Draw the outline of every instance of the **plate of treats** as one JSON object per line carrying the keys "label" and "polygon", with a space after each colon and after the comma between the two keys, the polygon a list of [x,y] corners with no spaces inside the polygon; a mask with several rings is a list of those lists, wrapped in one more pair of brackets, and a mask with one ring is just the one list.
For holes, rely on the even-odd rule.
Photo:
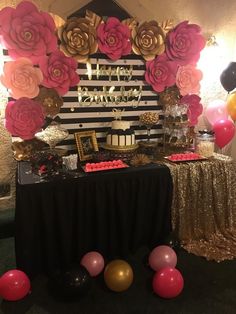
{"label": "plate of treats", "polygon": [[185,152],[187,153],[180,153],[172,154],[168,156],[164,157],[166,159],[172,162],[178,163],[179,162],[185,162],[196,161],[207,160],[207,158],[197,153],[189,152]]}
{"label": "plate of treats", "polygon": [[129,167],[128,165],[121,160],[113,160],[111,161],[106,161],[90,163],[87,163],[82,167],[85,172],[94,172],[107,170],[111,170],[125,168]]}

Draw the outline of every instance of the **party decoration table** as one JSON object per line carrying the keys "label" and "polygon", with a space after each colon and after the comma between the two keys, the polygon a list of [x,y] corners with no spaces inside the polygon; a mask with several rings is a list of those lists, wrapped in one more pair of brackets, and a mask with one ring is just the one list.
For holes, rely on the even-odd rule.
{"label": "party decoration table", "polygon": [[16,191],[15,235],[16,263],[18,268],[25,271],[30,277],[40,273],[52,274],[58,268],[68,268],[72,262],[80,260],[83,255],[90,251],[96,251],[106,258],[125,258],[128,254],[142,246],[155,247],[161,240],[169,234],[171,229],[170,218],[170,210],[172,198],[172,181],[169,169],[164,165],[149,165],[88,173],[83,170],[71,172],[65,177],[56,177],[51,180],[40,181],[38,176],[30,173],[30,164],[26,162],[18,162],[18,177]]}

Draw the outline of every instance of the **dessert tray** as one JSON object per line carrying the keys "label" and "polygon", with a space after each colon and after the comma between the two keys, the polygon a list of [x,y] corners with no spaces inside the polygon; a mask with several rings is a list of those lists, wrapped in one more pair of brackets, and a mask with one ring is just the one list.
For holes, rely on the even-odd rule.
{"label": "dessert tray", "polygon": [[178,163],[181,162],[200,161],[203,160],[207,160],[207,158],[196,153],[189,152],[191,153],[184,153],[172,154],[169,156],[163,157],[166,159],[172,162]]}
{"label": "dessert tray", "polygon": [[98,171],[111,170],[125,168],[129,167],[128,165],[121,160],[115,160],[111,161],[106,161],[91,163],[86,163],[85,166],[82,167],[85,172],[94,172]]}

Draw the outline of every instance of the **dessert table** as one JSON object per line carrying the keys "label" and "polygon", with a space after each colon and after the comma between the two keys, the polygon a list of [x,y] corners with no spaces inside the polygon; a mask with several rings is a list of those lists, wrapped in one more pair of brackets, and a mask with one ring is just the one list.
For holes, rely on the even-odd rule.
{"label": "dessert table", "polygon": [[142,246],[155,247],[162,239],[168,235],[171,229],[170,211],[172,199],[172,180],[168,166],[152,164],[136,168],[132,167],[116,170],[85,173],[81,170],[65,173],[48,180],[40,180],[39,176],[32,173],[29,162],[19,162],[17,173],[15,222],[16,229],[15,238],[16,266],[31,276],[43,273],[49,274],[74,262],[79,262],[85,252],[95,250],[101,253],[106,259],[123,258]]}

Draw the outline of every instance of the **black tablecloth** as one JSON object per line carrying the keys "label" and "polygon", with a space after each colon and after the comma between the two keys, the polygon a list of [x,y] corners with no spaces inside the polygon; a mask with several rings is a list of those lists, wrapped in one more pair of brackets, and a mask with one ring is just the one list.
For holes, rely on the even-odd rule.
{"label": "black tablecloth", "polygon": [[170,217],[170,212],[172,197],[172,179],[168,168],[163,165],[150,165],[142,167],[108,171],[86,174],[76,173],[77,178],[71,177],[55,179],[48,182],[39,182],[39,177],[30,173],[28,162],[19,162],[18,167],[18,177],[16,191],[16,213],[15,217],[16,227],[15,243],[17,268],[21,269],[30,276],[43,272],[49,274],[57,268],[69,266],[72,262],[79,261],[86,252],[93,250],[99,251],[106,258],[123,258],[143,245],[153,248],[169,233],[171,228]]}

